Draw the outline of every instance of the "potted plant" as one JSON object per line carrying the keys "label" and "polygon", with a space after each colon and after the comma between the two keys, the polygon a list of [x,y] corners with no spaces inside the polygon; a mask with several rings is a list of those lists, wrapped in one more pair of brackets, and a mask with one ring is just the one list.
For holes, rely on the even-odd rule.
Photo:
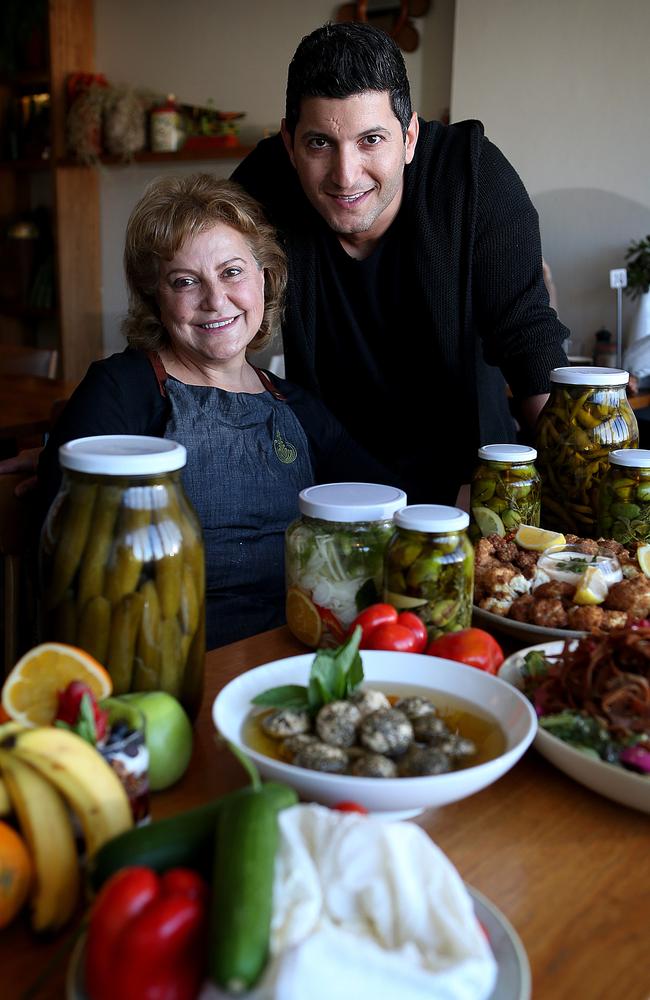
{"label": "potted plant", "polygon": [[627,270],[627,283],[626,292],[632,300],[640,299],[630,332],[628,343],[632,343],[642,338],[650,336],[650,234],[643,239],[631,242],[625,254]]}

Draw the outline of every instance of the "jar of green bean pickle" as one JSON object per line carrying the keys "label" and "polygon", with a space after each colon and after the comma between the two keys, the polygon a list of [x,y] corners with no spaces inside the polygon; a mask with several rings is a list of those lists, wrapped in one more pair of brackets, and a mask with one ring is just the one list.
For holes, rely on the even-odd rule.
{"label": "jar of green bean pickle", "polygon": [[58,449],[63,482],[45,520],[40,542],[41,600],[41,632],[43,641],[59,641],[79,646],[95,657],[111,674],[114,694],[161,689],[178,698],[192,718],[198,711],[202,693],[205,650],[205,577],[202,532],[198,518],[184,491],[180,476],[186,461],[186,449],[178,443],[164,439],[127,435],[113,435],[76,439]]}
{"label": "jar of green bean pickle", "polygon": [[650,449],[622,449],[611,452],[609,456],[609,467],[602,481],[599,494],[598,519],[598,532],[601,537],[612,538],[623,544],[639,541],[645,543],[650,542]]}
{"label": "jar of green bean pickle", "polygon": [[474,553],[466,531],[469,523],[469,515],[458,508],[439,505],[413,505],[405,507],[394,514],[395,531],[386,549],[384,564],[384,600],[396,608],[415,612],[427,627],[429,639],[468,627],[471,623],[473,587]]}
{"label": "jar of green bean pickle", "polygon": [[502,536],[524,524],[539,526],[540,514],[541,481],[534,464],[538,453],[534,448],[522,445],[504,443],[482,446],[478,451],[479,463],[472,478],[470,494],[470,504],[471,518],[469,532],[470,539],[475,542],[481,537],[493,534]]}
{"label": "jar of green bean pickle", "polygon": [[619,369],[594,367],[564,367],[551,370],[551,394],[539,417],[537,427],[538,468],[542,479],[541,523],[543,527],[581,536],[591,536],[595,533],[600,483],[609,467],[609,455],[613,450],[637,447],[639,434],[636,419],[625,394],[630,373]]}

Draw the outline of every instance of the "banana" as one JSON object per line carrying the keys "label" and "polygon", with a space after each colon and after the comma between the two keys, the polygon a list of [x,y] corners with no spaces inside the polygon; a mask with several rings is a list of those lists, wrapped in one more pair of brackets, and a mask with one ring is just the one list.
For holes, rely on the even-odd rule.
{"label": "banana", "polygon": [[133,825],[129,801],[124,787],[114,771],[97,750],[75,733],[57,727],[39,727],[23,731],[15,737],[13,752],[52,782],[77,814],[82,827],[88,858],[92,857],[105,842]]}
{"label": "banana", "polygon": [[10,815],[12,811],[12,806],[6,786],[6,784],[0,776],[0,818],[2,818]]}
{"label": "banana", "polygon": [[59,793],[48,780],[9,751],[0,750],[0,765],[13,807],[33,862],[35,875],[31,890],[31,918],[34,931],[47,931],[59,929],[70,919],[76,908],[80,886],[79,866],[72,823],[66,804]]}

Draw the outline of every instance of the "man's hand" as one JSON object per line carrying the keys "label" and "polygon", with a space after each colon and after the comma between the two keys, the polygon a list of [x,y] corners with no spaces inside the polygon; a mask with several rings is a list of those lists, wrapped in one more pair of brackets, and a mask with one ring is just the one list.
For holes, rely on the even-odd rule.
{"label": "man's hand", "polygon": [[17,497],[23,496],[33,490],[37,484],[37,478],[36,474],[41,447],[20,451],[17,456],[0,461],[0,475],[15,474],[24,474],[25,478],[17,483],[14,492]]}
{"label": "man's hand", "polygon": [[541,394],[525,398],[520,401],[518,411],[526,431],[533,432],[540,413],[549,397],[549,393]]}

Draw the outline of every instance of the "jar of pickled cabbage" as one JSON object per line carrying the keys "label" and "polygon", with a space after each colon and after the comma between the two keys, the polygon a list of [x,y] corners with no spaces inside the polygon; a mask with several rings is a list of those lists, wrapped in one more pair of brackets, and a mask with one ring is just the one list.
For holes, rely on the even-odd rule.
{"label": "jar of pickled cabbage", "polygon": [[59,448],[59,459],[63,475],[61,488],[46,517],[41,536],[41,630],[43,639],[65,642],[83,648],[105,666],[111,676],[115,695],[133,691],[163,690],[178,698],[192,717],[196,715],[201,700],[205,652],[205,569],[201,526],[181,484],[181,471],[187,460],[184,446],[166,439],[121,435],[76,439]]}
{"label": "jar of pickled cabbage", "polygon": [[405,507],[394,515],[395,530],[386,550],[384,579],[385,583],[384,600],[399,609],[414,611],[426,626],[431,640],[444,633],[456,631],[470,626],[472,614],[474,555],[466,530],[469,524],[469,515],[458,508],[439,505],[414,505]]}
{"label": "jar of pickled cabbage", "polygon": [[494,534],[502,536],[524,524],[539,526],[540,514],[541,481],[534,464],[537,454],[535,449],[527,446],[514,444],[495,444],[482,446],[478,451],[479,462],[471,481],[470,504],[471,517],[469,535],[473,542],[482,536]]}
{"label": "jar of pickled cabbage", "polygon": [[600,536],[614,539],[623,544],[639,541],[645,543],[650,542],[650,449],[622,449],[611,452],[609,456],[609,468],[602,480],[599,496],[598,523],[598,532]]}
{"label": "jar of pickled cabbage", "polygon": [[564,367],[551,370],[551,394],[537,421],[538,468],[542,479],[542,501],[541,520],[543,527],[580,536],[590,536],[595,532],[600,482],[609,467],[609,455],[614,450],[638,447],[638,424],[625,393],[630,374],[620,369],[593,367]]}
{"label": "jar of pickled cabbage", "polygon": [[338,646],[344,639],[348,627],[360,611],[382,599],[384,552],[393,529],[393,514],[407,503],[406,493],[396,488],[377,484],[355,483],[338,483],[309,487],[299,493],[300,517],[288,527],[285,538],[285,562],[287,591],[286,606],[287,624],[297,638],[313,648]]}

